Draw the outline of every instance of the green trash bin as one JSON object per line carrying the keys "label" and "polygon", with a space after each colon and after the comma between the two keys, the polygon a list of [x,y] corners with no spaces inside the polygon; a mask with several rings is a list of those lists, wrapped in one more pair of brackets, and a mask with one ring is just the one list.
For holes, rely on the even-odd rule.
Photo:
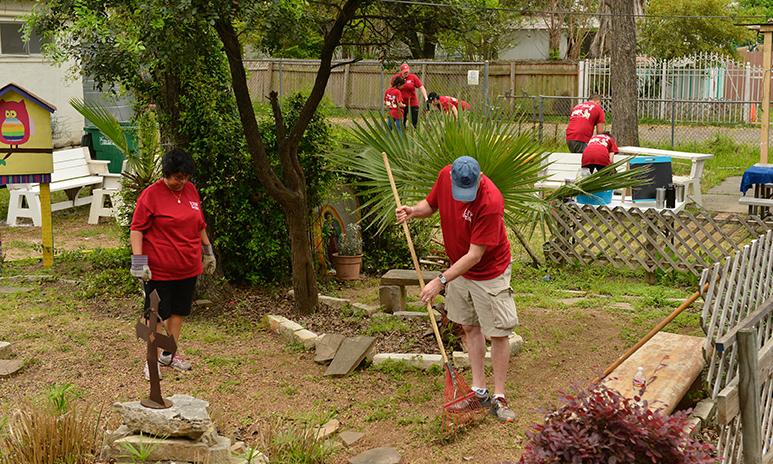
{"label": "green trash bin", "polygon": [[[110,161],[108,167],[109,173],[120,173],[124,159],[122,152],[118,149],[112,141],[105,136],[97,127],[88,125],[84,129],[86,136],[86,142],[97,160],[105,160]],[[136,130],[136,126],[122,122],[121,125],[126,132],[129,149],[133,151],[137,149]]]}

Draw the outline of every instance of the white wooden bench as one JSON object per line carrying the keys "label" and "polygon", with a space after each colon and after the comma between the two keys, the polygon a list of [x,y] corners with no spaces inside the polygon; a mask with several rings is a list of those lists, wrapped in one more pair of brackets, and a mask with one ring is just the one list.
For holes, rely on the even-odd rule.
{"label": "white wooden bench", "polygon": [[[55,211],[92,203],[92,195],[78,197],[84,187],[91,186],[100,187],[103,183],[103,176],[109,174],[108,169],[109,161],[95,160],[91,159],[87,148],[79,147],[71,149],[57,151],[53,152],[53,165],[54,169],[51,176],[50,192],[64,191],[69,199],[51,205],[51,210]],[[41,226],[40,189],[40,184],[8,184],[9,194],[9,202],[7,220],[8,226],[16,226],[19,218],[30,218],[35,226]]]}
{"label": "white wooden bench", "polygon": [[673,176],[673,184],[685,185],[685,193],[690,194],[689,190],[692,186],[692,192],[691,196],[698,205],[702,205],[701,185],[700,184],[704,168],[705,161],[714,157],[714,154],[684,152],[669,150],[629,146],[619,147],[620,154],[636,155],[667,156],[674,158],[690,160],[692,162],[690,174],[687,176]]}
{"label": "white wooden bench", "polygon": [[[553,189],[557,189],[564,185],[567,179],[575,180],[581,167],[581,163],[582,153],[550,153],[546,160],[540,175],[548,177],[535,184],[535,188],[548,190]],[[630,158],[630,155],[624,155],[616,154],[613,159],[616,162]]]}
{"label": "white wooden bench", "polygon": [[[88,222],[90,224],[98,224],[100,217],[114,217],[119,220],[118,212],[122,204],[120,193],[122,186],[122,174],[107,173],[109,174],[102,174],[103,178],[103,183],[101,187],[92,189],[92,194],[93,198],[91,204]],[[124,159],[121,172],[126,172],[128,162]],[[105,199],[109,199],[109,206],[106,206]]]}

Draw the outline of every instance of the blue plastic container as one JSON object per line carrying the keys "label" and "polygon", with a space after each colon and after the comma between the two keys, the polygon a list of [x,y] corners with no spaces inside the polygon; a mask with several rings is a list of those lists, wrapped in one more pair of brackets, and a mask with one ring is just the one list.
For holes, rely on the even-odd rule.
{"label": "blue plastic container", "polygon": [[597,205],[606,205],[612,202],[613,190],[608,190],[604,191],[594,192],[588,195],[576,195],[576,201],[578,204]]}

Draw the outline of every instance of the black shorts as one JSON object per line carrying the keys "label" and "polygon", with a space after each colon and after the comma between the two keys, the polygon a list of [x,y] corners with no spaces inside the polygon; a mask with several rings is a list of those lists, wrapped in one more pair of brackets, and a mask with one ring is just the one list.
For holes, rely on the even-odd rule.
{"label": "black shorts", "polygon": [[575,140],[567,140],[567,145],[571,153],[582,153],[587,146],[587,144],[588,143]]}
{"label": "black shorts", "polygon": [[583,168],[587,168],[591,174],[596,172],[606,167],[606,165],[592,164],[582,166]]}
{"label": "black shorts", "polygon": [[196,288],[197,276],[186,279],[169,281],[162,281],[150,280],[144,284],[145,289],[144,314],[145,319],[149,319],[150,299],[150,295],[155,289],[160,299],[158,312],[161,320],[166,320],[172,315],[186,316],[190,315],[195,287]]}

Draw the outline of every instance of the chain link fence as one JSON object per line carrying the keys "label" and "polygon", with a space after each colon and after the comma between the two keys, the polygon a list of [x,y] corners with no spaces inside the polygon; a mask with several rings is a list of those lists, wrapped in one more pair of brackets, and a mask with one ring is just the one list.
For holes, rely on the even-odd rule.
{"label": "chain link fence", "polygon": [[[641,144],[674,147],[690,143],[699,143],[709,141],[720,135],[728,137],[739,143],[754,145],[759,143],[760,130],[759,123],[759,103],[751,101],[723,101],[709,100],[705,101],[666,99],[639,99],[639,136]],[[506,118],[532,128],[542,141],[546,139],[562,143],[571,109],[582,100],[576,97],[552,96],[518,96],[500,95],[494,100],[495,112]],[[614,134],[614,117],[609,99],[602,99],[602,105],[605,109],[607,125]]]}

